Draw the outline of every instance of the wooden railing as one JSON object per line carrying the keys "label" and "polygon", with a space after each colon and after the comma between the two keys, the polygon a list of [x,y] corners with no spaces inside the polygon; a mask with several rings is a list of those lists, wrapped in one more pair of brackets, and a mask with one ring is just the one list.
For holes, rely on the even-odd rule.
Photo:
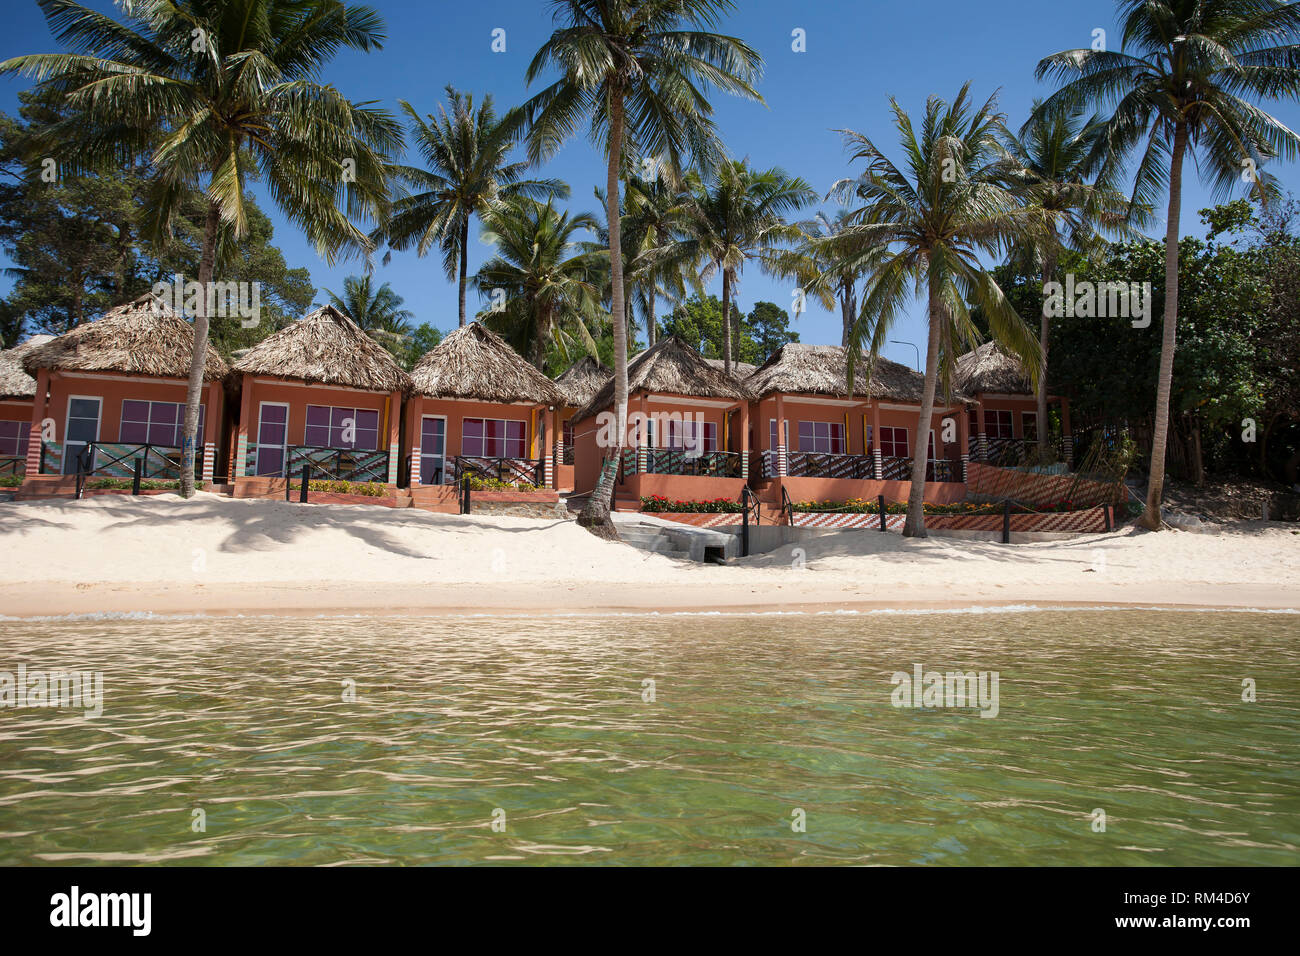
{"label": "wooden railing", "polygon": [[388,479],[389,455],[388,451],[362,450],[308,446],[289,446],[287,453],[285,472],[289,476],[300,474],[304,465],[310,465],[313,478],[338,481],[387,483]]}
{"label": "wooden railing", "polygon": [[25,474],[26,464],[26,457],[10,456],[0,457],[0,476],[7,475],[16,476]]}
{"label": "wooden railing", "polygon": [[446,477],[447,483],[461,483],[463,475],[474,475],[486,480],[495,480],[511,484],[530,484],[537,487],[541,485],[544,472],[543,462],[528,459],[468,456],[458,456],[453,459],[451,468]]}
{"label": "wooden railing", "polygon": [[789,476],[800,477],[870,479],[874,477],[873,463],[871,456],[807,452],[788,452],[787,459],[787,472]]}
{"label": "wooden railing", "polygon": [[739,453],[714,451],[690,453],[679,449],[644,448],[646,463],[644,469],[639,468],[638,449],[624,449],[620,464],[622,477],[638,473],[706,477],[740,478],[742,474],[742,460]]}

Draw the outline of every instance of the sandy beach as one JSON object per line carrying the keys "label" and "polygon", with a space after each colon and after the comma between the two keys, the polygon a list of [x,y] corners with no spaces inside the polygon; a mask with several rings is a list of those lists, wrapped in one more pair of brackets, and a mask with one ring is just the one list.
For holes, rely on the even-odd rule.
{"label": "sandy beach", "polygon": [[1008,605],[1128,605],[1214,607],[1300,608],[1300,533],[1284,523],[1241,522],[1204,533],[1169,531],[1153,534],[1127,527],[1110,534],[1014,545],[931,536],[923,541],[859,530],[831,533],[724,566],[695,564],[597,539],[570,521],[488,516],[437,515],[416,510],[238,500],[201,493],[187,502],[173,495],[137,499],[118,497],[0,503],[0,614],[16,616],[149,612],[164,614],[540,614],[623,611],[817,611],[878,608],[953,608]]}

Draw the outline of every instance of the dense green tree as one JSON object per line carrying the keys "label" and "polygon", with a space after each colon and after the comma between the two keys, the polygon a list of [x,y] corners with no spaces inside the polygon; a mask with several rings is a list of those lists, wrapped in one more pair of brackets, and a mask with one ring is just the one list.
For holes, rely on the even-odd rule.
{"label": "dense green tree", "polygon": [[742,327],[746,335],[756,346],[755,364],[761,364],[783,345],[799,341],[799,334],[789,329],[789,313],[772,302],[758,301],[745,319]]}
{"label": "dense green tree", "polygon": [[1036,76],[1065,82],[1041,107],[1045,111],[1091,107],[1109,111],[1098,140],[1106,166],[1116,166],[1133,153],[1141,155],[1133,179],[1133,203],[1153,206],[1167,187],[1163,329],[1146,505],[1141,521],[1150,531],[1159,529],[1180,301],[1179,248],[1183,164],[1188,152],[1221,195],[1245,181],[1261,200],[1269,196],[1269,179],[1260,167],[1275,156],[1293,160],[1300,151],[1300,138],[1254,101],[1300,98],[1300,4],[1276,0],[1118,0],[1123,19],[1121,51],[1074,48],[1041,60]]}

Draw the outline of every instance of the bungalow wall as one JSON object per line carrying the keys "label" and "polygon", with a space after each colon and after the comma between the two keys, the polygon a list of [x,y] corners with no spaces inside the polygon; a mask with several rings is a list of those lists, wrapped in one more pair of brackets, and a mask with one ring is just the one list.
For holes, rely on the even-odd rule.
{"label": "bungalow wall", "polygon": [[245,374],[242,378],[239,420],[232,436],[235,444],[231,450],[232,476],[235,497],[257,496],[283,486],[277,480],[295,477],[284,473],[291,448],[334,449],[356,452],[376,452],[387,455],[387,463],[376,465],[378,478],[392,487],[397,484],[402,393],[371,391]]}
{"label": "bungalow wall", "polygon": [[[674,447],[673,436],[669,432],[680,427],[669,423],[674,421],[695,422],[704,440],[701,451],[732,452],[739,456],[743,466],[747,466],[748,436],[748,404],[678,395],[649,394],[638,392],[629,397],[629,432],[638,412],[650,420],[642,435],[631,434],[627,448],[665,449]],[[723,497],[738,498],[745,483],[745,478],[639,472],[625,475],[615,486],[616,505],[621,508],[638,508],[641,496],[661,495],[676,500],[706,500]],[[594,491],[608,449],[600,446],[598,416],[593,416],[575,424],[574,490],[579,494]]]}
{"label": "bungalow wall", "polygon": [[[980,435],[984,436],[986,442],[1002,439],[1037,440],[1037,405],[1035,395],[981,393],[976,396],[976,405],[968,412],[968,425],[975,457],[980,458]],[[1060,396],[1049,396],[1049,416],[1052,405],[1059,405],[1067,462],[1072,456],[1072,437],[1068,399]]]}
{"label": "bungalow wall", "polygon": [[541,487],[555,488],[554,445],[557,430],[556,417],[548,406],[526,403],[505,404],[448,398],[435,398],[416,395],[407,402],[403,455],[411,460],[410,487],[443,485],[452,480],[453,460],[458,456],[516,459],[521,467],[541,462]]}
{"label": "bungalow wall", "polygon": [[[754,403],[751,418],[752,442],[761,459],[751,480],[757,484],[762,473],[762,456],[766,456],[767,472],[771,484],[761,489],[760,497],[775,507],[780,505],[782,488],[793,501],[840,501],[856,498],[875,498],[883,493],[889,501],[905,500],[910,494],[911,480],[887,479],[886,458],[905,458],[910,461],[916,447],[919,406],[885,401],[827,399],[823,396],[770,395]],[[967,422],[962,408],[938,406],[931,420],[934,439],[932,458],[953,463],[952,481],[927,481],[926,501],[942,502],[961,500],[965,493],[961,468],[968,451]],[[875,460],[880,460],[882,478],[822,477],[779,474],[779,446],[785,443],[787,458],[802,451],[836,455],[867,456],[866,473],[873,476]],[[944,442],[944,419],[953,418],[953,442]]]}
{"label": "bungalow wall", "polygon": [[[37,395],[30,412],[27,454],[27,476],[36,476],[40,469],[42,422],[48,418],[54,422],[55,441],[47,451],[45,469],[47,475],[65,474],[72,468],[76,451],[88,441],[131,444],[146,443],[180,449],[187,391],[186,380],[121,374],[68,372],[40,369],[37,376]],[[224,408],[224,394],[220,381],[205,383],[201,398],[200,457],[196,457],[196,478],[211,481]]]}

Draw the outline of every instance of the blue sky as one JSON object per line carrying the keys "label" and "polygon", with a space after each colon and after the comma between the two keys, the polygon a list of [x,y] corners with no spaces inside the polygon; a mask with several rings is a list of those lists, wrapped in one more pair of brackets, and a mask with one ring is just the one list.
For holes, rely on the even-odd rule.
{"label": "blue sky", "polygon": [[[724,28],[759,49],[765,61],[761,105],[715,95],[716,116],[728,149],[759,167],[780,166],[807,179],[822,195],[835,180],[853,173],[835,129],[848,127],[866,133],[897,157],[888,101],[891,94],[914,116],[931,93],[950,99],[968,79],[980,98],[996,92],[1013,128],[1022,122],[1033,99],[1051,92],[1033,79],[1037,60],[1057,50],[1091,45],[1094,29],[1105,29],[1112,47],[1120,42],[1112,0],[983,0],[932,0],[909,3],[882,3],[859,0],[738,0],[739,11]],[[553,27],[547,0],[483,0],[474,4],[439,0],[374,0],[387,25],[389,39],[380,53],[340,55],[324,76],[354,100],[375,100],[396,111],[398,99],[407,99],[423,113],[435,110],[447,82],[477,94],[491,92],[501,108],[521,103],[531,92],[523,81],[527,63]],[[378,279],[390,282],[419,320],[446,330],[456,325],[456,289],[445,278],[436,254],[421,260],[412,253],[395,253],[389,266],[376,265]],[[291,265],[308,267],[323,302],[326,288],[340,290],[343,277],[361,270],[356,259],[329,267],[290,223],[259,194],[259,200],[276,224],[276,240]],[[574,139],[543,170],[571,184],[573,209],[596,210],[592,187],[604,181],[603,160],[585,139]],[[37,6],[29,0],[8,0],[0,58],[56,48]],[[747,310],[757,299],[791,305],[790,283],[771,280],[752,267],[743,276],[738,300]],[[795,325],[804,342],[839,342],[839,318],[814,303]],[[1184,233],[1202,233],[1196,211],[1212,202],[1189,165],[1182,218]],[[920,308],[914,306],[894,337],[919,343],[924,339]],[[13,113],[24,81],[0,78],[0,108]],[[1293,129],[1300,129],[1300,104],[1292,102],[1266,106]],[[1297,189],[1296,163],[1273,166],[1284,188]],[[889,345],[884,355],[911,364],[916,358],[911,346]],[[806,32],[807,52],[792,52],[791,32],[798,27]],[[506,52],[491,52],[492,30],[506,30]],[[471,271],[487,257],[487,248],[472,239]]]}

